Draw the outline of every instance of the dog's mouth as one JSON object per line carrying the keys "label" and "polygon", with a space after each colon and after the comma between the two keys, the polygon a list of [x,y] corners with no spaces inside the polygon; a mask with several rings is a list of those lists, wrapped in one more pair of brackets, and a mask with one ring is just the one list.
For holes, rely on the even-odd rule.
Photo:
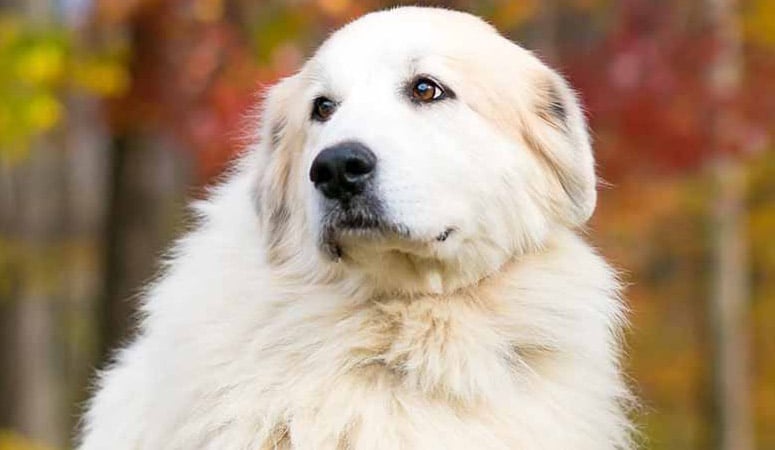
{"label": "dog's mouth", "polygon": [[344,210],[337,208],[326,215],[320,238],[321,246],[326,253],[333,259],[339,259],[344,256],[347,245],[356,245],[366,243],[380,247],[398,250],[409,250],[445,242],[457,231],[455,227],[449,226],[443,228],[437,233],[416,233],[409,227],[403,224],[390,221],[385,218],[381,211],[358,209],[348,209]]}

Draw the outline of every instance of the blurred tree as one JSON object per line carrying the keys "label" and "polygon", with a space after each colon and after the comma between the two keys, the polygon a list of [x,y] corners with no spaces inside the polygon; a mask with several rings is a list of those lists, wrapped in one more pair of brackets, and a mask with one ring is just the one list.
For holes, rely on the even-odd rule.
{"label": "blurred tree", "polygon": [[715,230],[714,272],[711,305],[712,330],[714,337],[714,396],[717,419],[712,428],[718,435],[715,440],[718,450],[750,450],[754,444],[752,427],[750,357],[750,308],[748,244],[746,233],[747,210],[745,203],[746,172],[744,164],[732,155],[741,142],[735,142],[735,129],[741,122],[732,104],[740,95],[742,71],[742,48],[739,7],[736,0],[707,0],[709,19],[716,46],[709,68],[708,80],[710,97],[713,107],[710,113],[710,157],[717,190],[713,209]]}
{"label": "blurred tree", "polygon": [[11,427],[52,445],[65,446],[73,423],[75,404],[83,398],[93,352],[90,315],[100,282],[98,238],[102,224],[105,188],[105,154],[106,130],[101,119],[98,98],[113,95],[120,90],[125,79],[117,57],[90,42],[75,23],[69,23],[54,0],[3,1],[0,22],[0,133],[0,259],[0,326],[0,365],[0,427]]}
{"label": "blurred tree", "polygon": [[[3,102],[0,122],[4,120],[1,159],[5,177],[2,214],[4,244],[15,253],[7,297],[2,302],[4,320],[10,340],[3,363],[4,378],[11,379],[13,389],[3,392],[11,398],[1,400],[9,403],[8,425],[53,444],[62,444],[69,424],[63,415],[66,399],[60,386],[62,371],[60,361],[50,356],[57,354],[54,333],[58,330],[56,312],[62,291],[55,288],[47,277],[53,275],[50,267],[41,265],[44,247],[59,244],[63,229],[65,193],[63,189],[66,161],[54,142],[34,135],[41,131],[51,129],[59,119],[61,105],[54,95],[54,85],[58,79],[63,59],[63,42],[57,32],[41,31],[53,21],[49,3],[41,0],[26,2],[5,2],[4,6],[15,8],[20,17],[6,19],[8,24],[17,23],[16,29],[4,26],[6,50],[3,61],[13,65],[4,75],[2,94],[7,101]],[[19,160],[20,150],[25,151],[27,160],[23,166],[9,167],[9,160]],[[22,29],[28,23],[36,28]],[[29,107],[36,102],[40,107]]]}

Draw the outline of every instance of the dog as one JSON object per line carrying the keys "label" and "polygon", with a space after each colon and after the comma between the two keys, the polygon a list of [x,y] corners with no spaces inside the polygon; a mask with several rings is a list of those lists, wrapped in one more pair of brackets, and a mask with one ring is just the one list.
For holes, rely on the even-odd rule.
{"label": "dog", "polygon": [[299,71],[270,88],[264,101],[255,141],[208,199],[194,205],[198,226],[175,245],[163,275],[146,291],[139,334],[101,375],[83,421],[78,449],[626,449],[634,447],[630,412],[633,401],[620,366],[626,316],[616,272],[580,237],[596,203],[596,177],[589,133],[579,102],[566,81],[531,53],[503,37],[489,24],[467,13],[435,8],[405,7],[367,14],[334,33]]}

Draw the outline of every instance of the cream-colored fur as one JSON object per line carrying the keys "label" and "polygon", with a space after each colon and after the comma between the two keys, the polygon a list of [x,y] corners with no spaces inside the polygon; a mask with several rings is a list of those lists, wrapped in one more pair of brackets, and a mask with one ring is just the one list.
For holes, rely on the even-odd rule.
{"label": "cream-colored fur", "polygon": [[[595,206],[595,174],[586,125],[574,95],[563,80],[528,52],[498,35],[489,25],[469,15],[440,9],[401,8],[365,16],[333,35],[298,74],[279,83],[267,94],[258,144],[247,152],[227,181],[196,207],[201,224],[177,245],[163,277],[146,293],[140,334],[102,375],[85,419],[79,449],[630,449],[631,428],[626,415],[630,398],[619,368],[623,309],[614,272],[575,232],[588,218]],[[320,243],[326,204],[307,177],[312,160],[325,147],[347,139],[365,142],[379,158],[378,193],[385,209],[383,219],[407,232],[394,234],[340,230],[334,235],[342,255],[333,255]],[[416,105],[404,98],[403,83],[419,74],[433,75],[456,94],[438,104]],[[311,103],[319,94],[337,98],[338,109],[327,123],[310,122]],[[453,230],[447,240],[433,238],[446,229]]]}

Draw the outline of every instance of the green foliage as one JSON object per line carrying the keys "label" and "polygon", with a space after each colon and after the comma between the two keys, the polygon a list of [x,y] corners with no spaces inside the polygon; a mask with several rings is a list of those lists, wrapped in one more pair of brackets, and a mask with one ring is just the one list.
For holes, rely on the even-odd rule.
{"label": "green foliage", "polygon": [[15,17],[2,17],[0,21],[0,158],[14,160],[24,156],[32,138],[39,133],[50,129],[59,122],[62,116],[62,105],[58,97],[58,91],[63,82],[68,51],[67,39],[59,30],[32,30]]}
{"label": "green foliage", "polygon": [[78,52],[74,42],[73,34],[64,28],[52,26],[35,26],[16,16],[0,16],[0,161],[14,162],[24,158],[35,137],[55,127],[65,119],[66,114],[63,97],[70,90],[81,90],[100,97],[111,97],[126,91],[129,81],[125,67],[126,53],[114,50],[106,51]]}

